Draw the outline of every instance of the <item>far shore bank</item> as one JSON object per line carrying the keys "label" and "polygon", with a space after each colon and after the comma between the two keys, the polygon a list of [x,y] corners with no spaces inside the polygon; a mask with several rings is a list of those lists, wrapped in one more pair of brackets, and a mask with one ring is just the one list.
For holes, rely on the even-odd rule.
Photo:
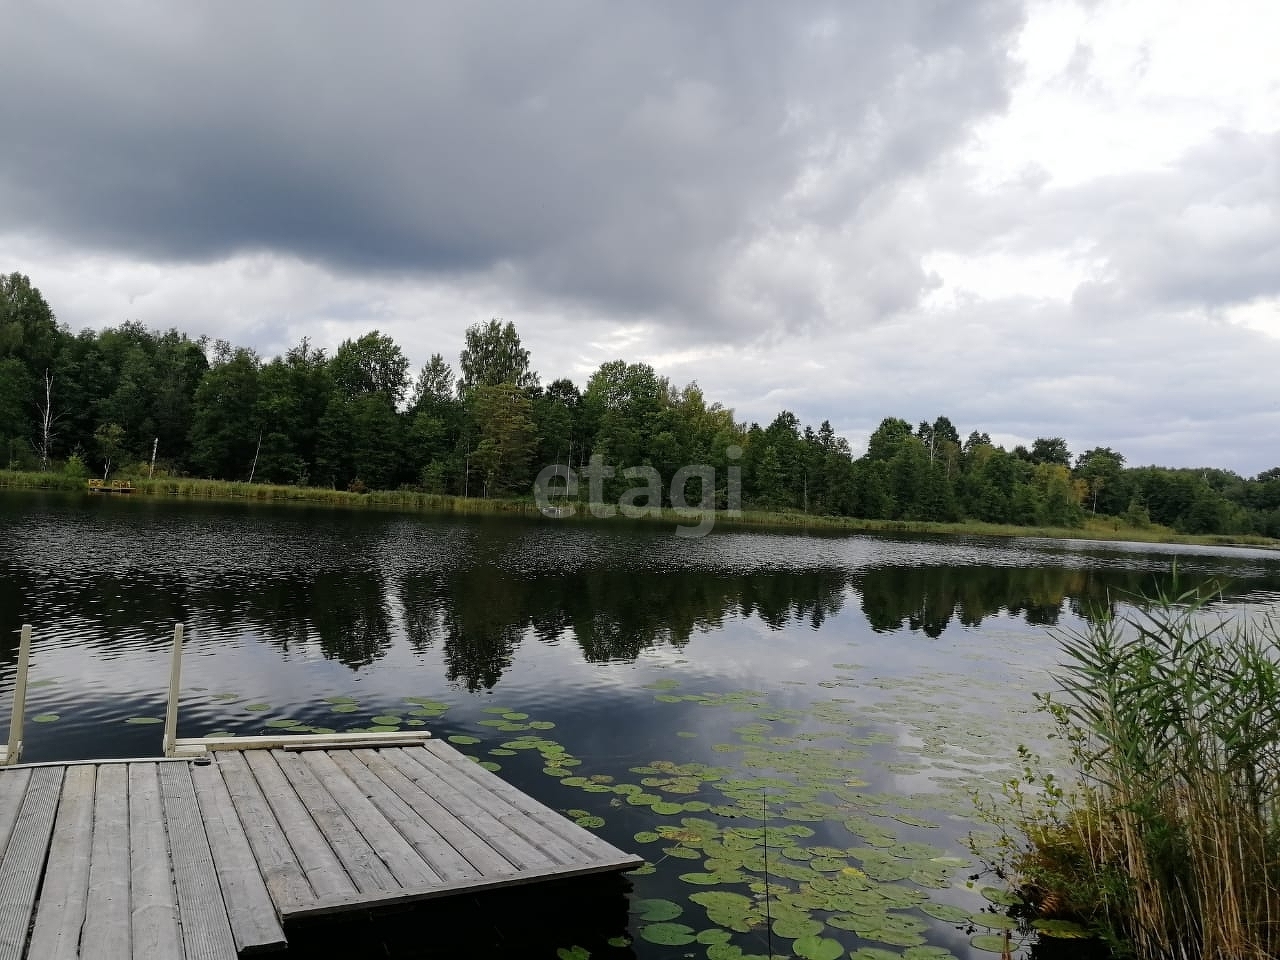
{"label": "far shore bank", "polygon": [[[1280,549],[1280,541],[1256,535],[1186,535],[1162,526],[1132,527],[1113,517],[1089,517],[1080,527],[1047,527],[1008,525],[969,521],[952,523],[900,520],[866,519],[746,509],[735,516],[725,511],[715,512],[715,526],[800,531],[1004,537],[1031,537],[1067,540],[1098,540],[1210,546],[1238,546]],[[465,497],[408,490],[353,492],[322,488],[170,477],[150,479],[128,479],[135,491],[124,496],[164,499],[176,498],[211,501],[306,504],[344,509],[367,509],[447,515],[508,515],[535,518],[543,516],[532,498],[495,498]],[[87,493],[87,481],[55,473],[0,471],[0,489]],[[665,508],[634,520],[689,526],[697,523],[700,511]],[[587,503],[564,503],[575,508],[567,519],[606,523],[608,519],[593,516]]]}

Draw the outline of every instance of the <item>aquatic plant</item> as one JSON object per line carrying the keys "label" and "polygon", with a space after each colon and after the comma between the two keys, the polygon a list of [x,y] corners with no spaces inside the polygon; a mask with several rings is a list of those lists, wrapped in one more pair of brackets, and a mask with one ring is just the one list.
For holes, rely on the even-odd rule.
{"label": "aquatic plant", "polygon": [[1210,605],[1217,593],[1195,592],[1144,597],[1120,618],[1098,617],[1083,632],[1062,634],[1063,669],[1055,678],[1060,689],[1038,698],[1068,747],[1074,782],[1064,785],[1038,769],[1034,755],[1023,750],[1024,773],[1006,785],[1017,833],[1006,829],[996,858],[1043,918],[1080,917],[1140,957],[1201,960],[1265,960],[1280,950],[1280,640],[1275,620],[1217,614]]}

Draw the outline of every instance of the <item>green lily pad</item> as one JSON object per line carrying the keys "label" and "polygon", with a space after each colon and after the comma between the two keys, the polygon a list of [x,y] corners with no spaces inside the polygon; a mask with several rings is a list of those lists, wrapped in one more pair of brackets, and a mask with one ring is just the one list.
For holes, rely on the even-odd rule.
{"label": "green lily pad", "polygon": [[452,735],[447,738],[449,742],[458,745],[473,745],[481,742],[479,738],[469,735]]}
{"label": "green lily pad", "polygon": [[803,916],[795,916],[781,917],[773,922],[772,931],[776,936],[793,940],[819,935],[824,928],[824,924],[820,921]]}
{"label": "green lily pad", "polygon": [[655,944],[675,946],[685,945],[695,942],[696,932],[691,928],[682,924],[665,922],[647,924],[639,930],[642,939]]}
{"label": "green lily pad", "polygon": [[152,717],[143,717],[139,716],[126,719],[125,723],[133,725],[154,725],[164,723],[163,719]]}
{"label": "green lily pad", "polygon": [[32,716],[32,721],[36,723],[50,723],[58,721],[60,719],[60,715],[55,713],[45,713]]}
{"label": "green lily pad", "polygon": [[265,722],[264,726],[271,728],[287,728],[298,727],[301,723],[299,720],[287,718],[275,718]]}
{"label": "green lily pad", "polygon": [[339,702],[331,706],[331,712],[346,714],[356,712],[359,708],[357,704],[349,702]]}
{"label": "green lily pad", "polygon": [[683,913],[683,908],[678,904],[670,900],[656,898],[638,900],[632,904],[631,910],[640,921],[652,922],[673,920]]}
{"label": "green lily pad", "polygon": [[920,905],[919,909],[928,916],[947,923],[963,923],[968,922],[971,911],[949,904],[939,903],[928,901]]}
{"label": "green lily pad", "polygon": [[1078,924],[1071,921],[1054,919],[1039,919],[1032,922],[1031,926],[1043,936],[1062,939],[1080,939],[1092,937],[1090,931]]}
{"label": "green lily pad", "polygon": [[805,936],[794,941],[792,948],[795,955],[810,960],[837,960],[844,955],[843,945],[837,940],[815,936]]}
{"label": "green lily pad", "polygon": [[271,708],[270,704],[264,703],[255,703],[244,706],[244,710],[252,712],[265,712],[270,710]]}
{"label": "green lily pad", "polygon": [[1007,937],[1003,934],[980,934],[971,937],[970,944],[976,949],[997,954],[1002,954],[1011,949],[1016,949],[1018,945],[1017,941]]}
{"label": "green lily pad", "polygon": [[991,903],[1002,906],[1014,906],[1022,903],[1021,898],[1009,891],[1003,889],[988,886],[984,887],[979,890],[980,895]]}
{"label": "green lily pad", "polygon": [[398,726],[403,722],[401,717],[392,715],[380,715],[372,718],[372,724],[378,726],[388,726],[393,727]]}

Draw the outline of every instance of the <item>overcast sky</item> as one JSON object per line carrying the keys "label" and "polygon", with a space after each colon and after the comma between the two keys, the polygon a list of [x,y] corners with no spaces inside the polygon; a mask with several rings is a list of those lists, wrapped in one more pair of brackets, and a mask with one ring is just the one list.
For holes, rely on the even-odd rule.
{"label": "overcast sky", "polygon": [[137,321],[248,345],[270,358],[305,337],[327,348],[375,328],[396,338],[416,368],[438,351],[455,364],[466,326],[495,316],[514,321],[544,382],[567,375],[580,385],[608,359],[648,362],[679,385],[694,380],[744,420],[766,423],[784,407],[812,424],[828,418],[859,450],[882,417],[949,418],[1007,444],[1063,435],[1074,452],[1107,444],[1133,464],[1221,465],[1249,475],[1280,464],[1280,13],[1274,0],[1043,2],[980,0],[538,3],[135,2],[10,4],[0,65],[0,271],[27,273],[71,328]]}

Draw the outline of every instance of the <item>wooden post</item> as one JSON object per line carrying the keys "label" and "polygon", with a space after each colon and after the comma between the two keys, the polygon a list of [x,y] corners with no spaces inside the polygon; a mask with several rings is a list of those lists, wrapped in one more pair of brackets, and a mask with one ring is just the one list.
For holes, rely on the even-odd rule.
{"label": "wooden post", "polygon": [[9,738],[3,761],[5,765],[17,763],[21,755],[25,712],[25,702],[32,627],[28,624],[24,624],[21,629],[19,650],[13,700]]}
{"label": "wooden post", "polygon": [[178,707],[180,686],[183,637],[183,624],[176,624],[174,630],[170,677],[163,743],[163,754],[167,757],[173,756],[176,740]]}

